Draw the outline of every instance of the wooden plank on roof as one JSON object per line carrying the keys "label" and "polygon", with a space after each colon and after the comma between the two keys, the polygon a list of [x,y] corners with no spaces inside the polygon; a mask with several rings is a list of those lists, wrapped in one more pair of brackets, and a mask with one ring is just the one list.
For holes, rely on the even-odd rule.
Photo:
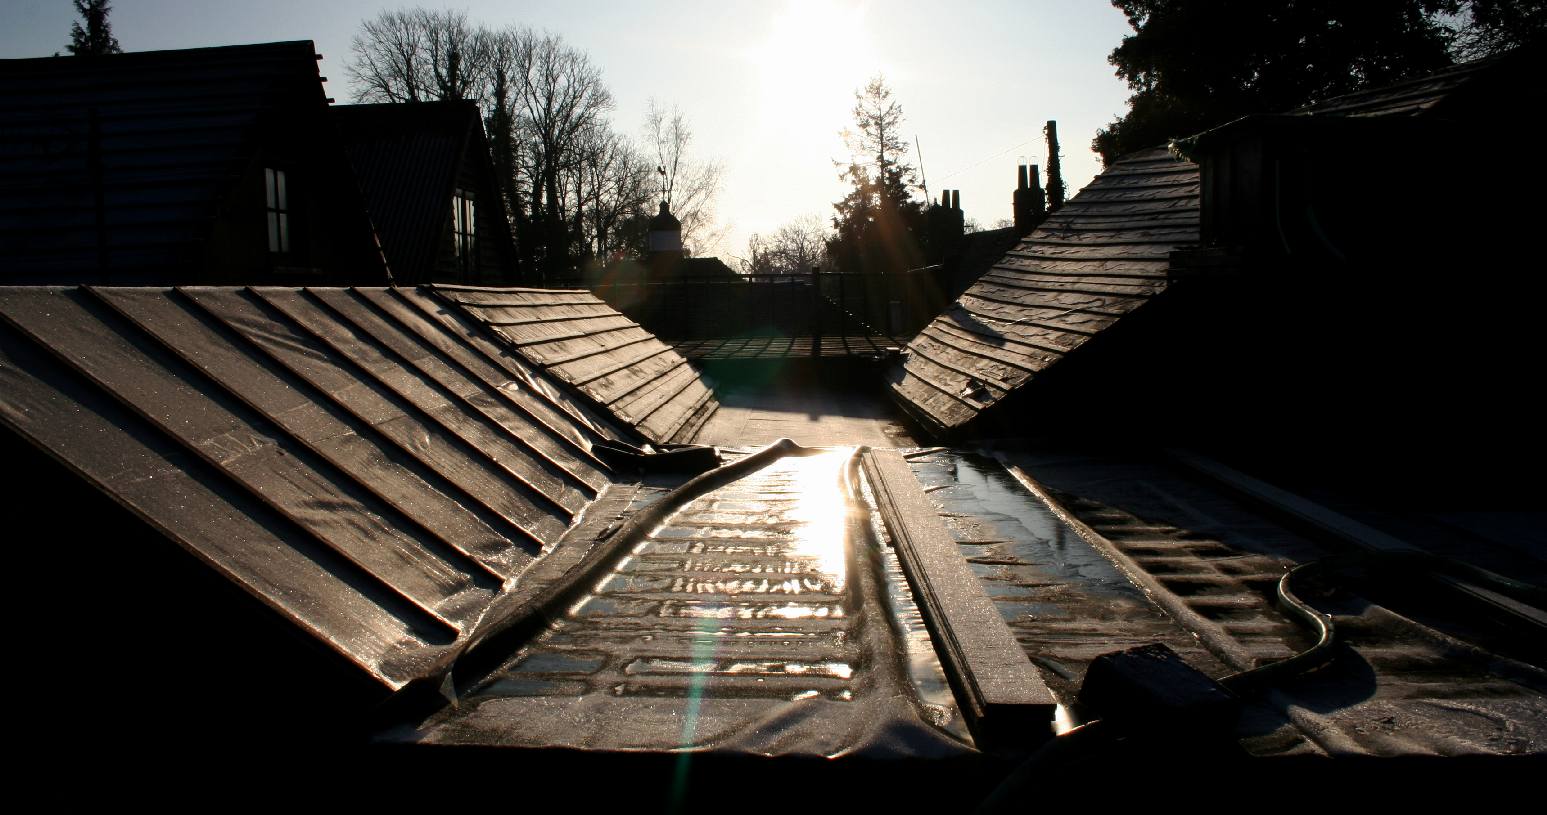
{"label": "wooden plank on roof", "polygon": [[330,353],[319,341],[269,316],[243,293],[229,290],[190,288],[180,290],[222,324],[241,335],[258,350],[329,397],[336,404],[455,486],[470,501],[476,502],[499,517],[509,531],[538,549],[557,539],[567,526],[568,516],[545,502],[538,504],[529,490],[514,487],[502,473],[496,473],[483,456],[467,449],[460,440],[377,382],[360,377],[346,361]]}
{"label": "wooden plank on roof", "polygon": [[560,366],[590,356],[610,354],[656,339],[654,335],[636,325],[590,335],[596,344],[592,347],[577,350],[570,356],[548,356],[550,366]]}
{"label": "wooden plank on roof", "polygon": [[401,290],[377,289],[354,290],[384,312],[399,326],[411,332],[440,351],[446,359],[486,385],[509,405],[545,427],[549,433],[564,439],[581,455],[587,457],[600,470],[606,467],[590,454],[586,422],[567,412],[559,409],[533,389],[517,382],[508,370],[498,367],[477,350],[469,337],[451,334],[449,325],[432,321],[404,300]]}
{"label": "wooden plank on roof", "polygon": [[1194,201],[1198,195],[1199,183],[1198,179],[1194,178],[1183,183],[1150,184],[1141,186],[1108,186],[1093,185],[1080,193],[1080,205],[1085,206],[1115,202],[1147,202]]}
{"label": "wooden plank on roof", "polygon": [[[1103,261],[1136,261],[1142,263],[1165,262],[1178,241],[1170,240],[1163,242],[1135,242],[1099,244],[1091,241],[1055,241],[1038,239],[1023,245],[1005,255],[1001,263],[1005,265],[1033,265],[1033,261],[1078,261],[1082,262]],[[1165,268],[1150,270],[1149,274],[1164,278]]]}
{"label": "wooden plank on roof", "polygon": [[1196,167],[1180,164],[1173,169],[1123,173],[1119,172],[1105,173],[1097,177],[1079,194],[1083,196],[1087,190],[1113,191],[1117,190],[1167,188],[1172,189],[1189,186],[1196,190],[1199,180],[1199,172]]}
{"label": "wooden plank on roof", "polygon": [[545,368],[551,375],[603,406],[651,440],[658,441],[680,434],[694,417],[716,408],[702,397],[709,392],[682,355],[597,299],[595,312],[584,306],[541,303],[536,293],[522,304],[513,306],[509,291],[471,291],[464,289],[437,290],[448,300],[456,302],[474,319],[489,321],[496,315],[520,320],[490,326],[496,333],[510,340],[524,357]]}
{"label": "wooden plank on roof", "polygon": [[966,358],[972,360],[971,368],[985,370],[987,381],[1004,383],[1007,390],[1024,381],[1028,376],[1041,370],[1062,355],[1031,347],[1003,342],[989,342],[982,336],[950,330],[938,321],[928,326],[910,341],[909,348],[925,348],[938,359]]}
{"label": "wooden plank on roof", "polygon": [[905,353],[918,355],[942,367],[984,383],[991,391],[1007,393],[1027,379],[1030,372],[1005,363],[1014,358],[1006,354],[1004,361],[962,349],[927,333],[921,333],[911,341]]}
{"label": "wooden plank on roof", "polygon": [[1060,309],[1098,315],[1120,317],[1141,305],[1148,298],[1082,291],[1060,291],[1050,287],[1014,284],[996,280],[984,279],[975,284],[967,293],[973,297],[1008,304],[1049,309]]}
{"label": "wooden plank on roof", "polygon": [[1097,218],[1119,216],[1146,216],[1160,214],[1191,213],[1195,216],[1199,210],[1197,196],[1183,196],[1179,197],[1145,201],[1119,200],[1095,200],[1069,204],[1059,213],[1066,218],[1080,215],[1091,216]]}
{"label": "wooden plank on roof", "polygon": [[708,422],[719,408],[712,391],[704,386],[702,394],[682,425],[677,428],[667,440],[673,443],[693,443],[701,430]]}
{"label": "wooden plank on roof", "polygon": [[[1198,224],[1186,223],[1169,227],[1159,226],[1129,229],[1065,228],[1043,227],[1034,234],[1035,240],[1026,251],[1034,251],[1038,248],[1047,246],[1092,247],[1136,245],[1158,245],[1162,246],[1197,242],[1199,233]],[[1023,249],[1017,248],[1013,252],[1020,253]]]}
{"label": "wooden plank on roof", "polygon": [[977,409],[933,387],[899,363],[892,367],[888,375],[889,386],[920,415],[921,419],[935,424],[937,429],[949,429],[961,426],[977,415]]}
{"label": "wooden plank on roof", "polygon": [[530,555],[504,538],[474,512],[426,481],[418,468],[398,451],[374,439],[369,430],[352,423],[348,415],[307,393],[309,387],[299,379],[272,371],[179,304],[174,293],[153,289],[95,289],[91,292],[162,344],[164,348],[223,387],[226,391],[285,430],[291,437],[339,469],[429,534],[477,561],[502,580],[513,576],[519,567],[530,561]]}
{"label": "wooden plank on roof", "polygon": [[938,340],[951,343],[963,351],[986,356],[998,356],[1010,364],[1035,372],[1042,370],[1058,360],[1069,350],[1079,345],[1085,339],[1078,335],[1059,334],[1067,342],[1064,346],[1045,341],[1032,343],[1024,334],[989,333],[976,326],[969,329],[955,321],[938,319],[925,328]]}
{"label": "wooden plank on roof", "polygon": [[[397,689],[410,678],[389,668],[393,655],[449,639],[450,630],[387,593],[273,511],[253,505],[218,476],[182,460],[186,454],[143,422],[90,386],[64,374],[59,362],[43,357],[43,351],[0,340],[0,424],[6,424],[220,574],[384,684]],[[89,449],[82,449],[82,439],[90,439]]]}
{"label": "wooden plank on roof", "polygon": [[504,328],[534,324],[561,323],[613,315],[617,312],[605,303],[585,303],[581,304],[556,304],[508,306],[484,306],[478,308],[479,316],[492,326]]}
{"label": "wooden plank on roof", "polygon": [[572,383],[583,386],[587,386],[610,375],[622,372],[632,367],[650,364],[663,355],[672,356],[672,347],[652,336],[641,341],[621,346],[610,346],[608,350],[576,357],[563,363],[554,363],[550,369]]}
{"label": "wooden plank on roof", "polygon": [[926,354],[911,351],[904,354],[904,367],[929,385],[976,410],[980,410],[1003,398],[1009,392],[1001,383],[991,383],[971,371],[958,370],[932,358]]}
{"label": "wooden plank on roof", "polygon": [[645,425],[654,413],[660,409],[682,390],[698,380],[697,373],[687,362],[679,357],[680,363],[667,372],[610,404],[620,415],[630,416],[636,425]]}
{"label": "wooden plank on roof", "polygon": [[979,282],[1043,292],[1050,291],[1070,292],[1104,296],[1108,295],[1141,298],[1153,296],[1165,288],[1165,281],[1137,281],[1133,278],[1115,278],[1109,275],[1090,275],[1083,278],[1069,279],[1069,276],[1052,276],[1034,271],[994,267],[980,276]]}
{"label": "wooden plank on roof", "polygon": [[464,408],[484,417],[492,427],[501,430],[507,440],[545,468],[554,471],[593,498],[609,480],[592,461],[576,455],[576,451],[566,446],[564,437],[551,433],[547,427],[506,406],[497,391],[468,376],[443,359],[434,349],[389,323],[363,300],[343,289],[307,289],[308,293],[325,304],[354,330],[363,332],[459,400]]}
{"label": "wooden plank on roof", "polygon": [[0,299],[0,314],[15,327],[204,462],[226,474],[250,493],[251,498],[291,519],[322,543],[437,619],[458,629],[469,622],[492,595],[489,585],[480,586],[476,577],[483,572],[467,562],[453,562],[424,539],[413,539],[383,519],[394,514],[390,507],[361,490],[259,415],[235,413],[221,393],[202,389],[174,359],[150,356],[138,344],[95,316],[80,293],[61,294],[24,288]]}
{"label": "wooden plank on roof", "polygon": [[574,354],[581,350],[598,347],[601,343],[591,338],[598,334],[618,329],[633,327],[635,323],[625,316],[616,315],[589,318],[573,321],[550,323],[530,323],[515,325],[491,326],[498,333],[530,355],[532,359],[545,367],[552,364],[551,360]]}
{"label": "wooden plank on roof", "polygon": [[323,343],[333,353],[347,360],[450,433],[488,461],[496,471],[531,490],[536,497],[563,513],[565,522],[572,519],[588,501],[588,497],[566,481],[548,460],[534,457],[511,442],[499,428],[481,417],[471,416],[450,401],[450,395],[423,374],[408,369],[389,358],[378,348],[295,289],[253,288],[254,293]]}
{"label": "wooden plank on roof", "polygon": [[445,302],[421,290],[393,289],[392,294],[428,319],[454,333],[483,359],[508,375],[510,379],[499,387],[513,398],[534,410],[548,409],[573,421],[578,432],[591,441],[618,437],[616,430],[559,391],[546,377],[536,375],[533,364],[513,349],[486,336],[485,331],[492,331],[463,313],[459,308],[448,307]]}
{"label": "wooden plank on roof", "polygon": [[996,733],[1003,738],[1022,740],[1028,727],[1049,726],[1058,702],[1017,641],[941,519],[938,508],[924,492],[905,459],[895,450],[868,450],[861,455],[865,472],[872,485],[882,520],[891,537],[932,636],[946,664],[961,685],[964,711],[973,718],[977,734]]}
{"label": "wooden plank on roof", "polygon": [[693,417],[703,405],[712,400],[712,394],[702,380],[695,377],[650,415],[644,426],[655,437],[668,440],[674,438]]}
{"label": "wooden plank on roof", "polygon": [[958,306],[947,311],[940,319],[963,329],[992,336],[1003,335],[1031,344],[1056,349],[1071,348],[1113,323],[1116,318],[1108,315],[1080,313],[1070,309],[1030,306],[1024,303],[1002,303],[978,297],[969,292],[960,299]]}
{"label": "wooden plank on roof", "polygon": [[599,402],[610,405],[636,390],[686,364],[686,360],[658,340],[645,347],[654,352],[629,361],[625,364],[608,366],[610,370],[602,369],[596,371],[593,379],[583,382],[577,382],[587,394]]}

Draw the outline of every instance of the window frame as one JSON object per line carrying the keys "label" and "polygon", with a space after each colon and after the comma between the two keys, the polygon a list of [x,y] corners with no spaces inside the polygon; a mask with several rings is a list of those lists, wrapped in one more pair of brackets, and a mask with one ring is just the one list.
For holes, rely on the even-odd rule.
{"label": "window frame", "polygon": [[287,171],[281,168],[266,166],[264,170],[265,208],[265,220],[268,252],[272,255],[290,255],[292,251],[293,235],[293,227],[290,220],[294,210],[289,203],[290,186]]}

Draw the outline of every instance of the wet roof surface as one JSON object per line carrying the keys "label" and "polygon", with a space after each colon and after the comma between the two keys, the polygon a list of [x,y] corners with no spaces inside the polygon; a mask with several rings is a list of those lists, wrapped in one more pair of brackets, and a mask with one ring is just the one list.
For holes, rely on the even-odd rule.
{"label": "wet roof surface", "polygon": [[544,375],[503,350],[424,291],[398,289],[180,288],[0,288],[0,421],[389,687],[420,675],[470,628],[502,585],[557,539],[613,479],[588,446],[616,432],[575,410]]}
{"label": "wet roof surface", "polygon": [[494,744],[614,750],[709,749],[764,754],[833,756],[860,752],[944,756],[968,751],[970,740],[932,655],[905,632],[922,630],[905,588],[888,592],[886,553],[867,541],[862,498],[844,483],[853,449],[838,449],[779,459],[692,501],[621,553],[575,602],[481,686],[418,727],[395,730],[391,737],[421,742]]}
{"label": "wet roof surface", "polygon": [[1199,239],[1199,173],[1197,165],[1158,149],[1131,154],[1117,161],[977,280],[957,301],[913,338],[888,375],[890,389],[927,429],[937,432],[958,429],[1080,348],[1086,342],[1166,289],[1170,251]]}
{"label": "wet roof surface", "polygon": [[482,289],[438,285],[436,294],[493,330],[530,363],[540,367],[651,442],[688,442],[719,406],[712,392],[682,355],[586,289]]}

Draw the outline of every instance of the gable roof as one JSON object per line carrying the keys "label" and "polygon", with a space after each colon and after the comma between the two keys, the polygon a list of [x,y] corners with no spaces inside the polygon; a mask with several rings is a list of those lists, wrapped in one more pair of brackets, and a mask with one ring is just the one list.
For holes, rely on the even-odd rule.
{"label": "gable roof", "polygon": [[251,156],[253,135],[267,111],[311,110],[320,115],[327,105],[311,41],[275,43],[81,57],[0,60],[0,108],[4,117],[0,171],[0,244],[11,282],[48,282],[93,271],[100,280],[151,269],[164,277],[168,270],[198,267],[203,246],[210,238],[218,205]]}
{"label": "gable roof", "polygon": [[491,289],[436,285],[436,293],[508,341],[522,357],[576,390],[650,442],[688,442],[719,405],[698,373],[680,353],[585,289]]}
{"label": "gable roof", "polygon": [[910,341],[899,362],[888,371],[888,386],[896,399],[930,432],[941,433],[959,429],[1166,289],[1170,251],[1199,239],[1199,167],[1158,148],[1121,157],[977,280],[961,297]]}
{"label": "gable roof", "polygon": [[[334,105],[329,113],[337,124],[390,268],[399,280],[429,280],[450,227],[450,202],[464,160],[487,164],[489,160],[478,109],[474,102],[464,100],[410,103]],[[479,201],[479,207],[500,207],[498,195]]]}
{"label": "gable roof", "polygon": [[[511,354],[427,292],[410,289],[0,287],[0,425],[142,520],[382,685],[393,689],[429,672],[463,643],[491,600],[543,550],[554,545],[613,479],[589,446],[618,432],[575,408],[547,376]],[[67,511],[77,500],[61,494],[56,508],[30,507],[29,512]]]}

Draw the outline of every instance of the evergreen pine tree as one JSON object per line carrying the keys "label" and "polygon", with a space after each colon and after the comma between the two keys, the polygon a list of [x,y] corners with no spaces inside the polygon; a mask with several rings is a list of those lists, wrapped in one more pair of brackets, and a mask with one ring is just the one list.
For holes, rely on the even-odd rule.
{"label": "evergreen pine tree", "polygon": [[121,53],[122,49],[112,33],[108,17],[110,10],[110,0],[74,0],[74,6],[83,19],[85,27],[79,21],[72,25],[71,42],[67,47],[72,55],[81,56],[93,56],[106,54]]}

